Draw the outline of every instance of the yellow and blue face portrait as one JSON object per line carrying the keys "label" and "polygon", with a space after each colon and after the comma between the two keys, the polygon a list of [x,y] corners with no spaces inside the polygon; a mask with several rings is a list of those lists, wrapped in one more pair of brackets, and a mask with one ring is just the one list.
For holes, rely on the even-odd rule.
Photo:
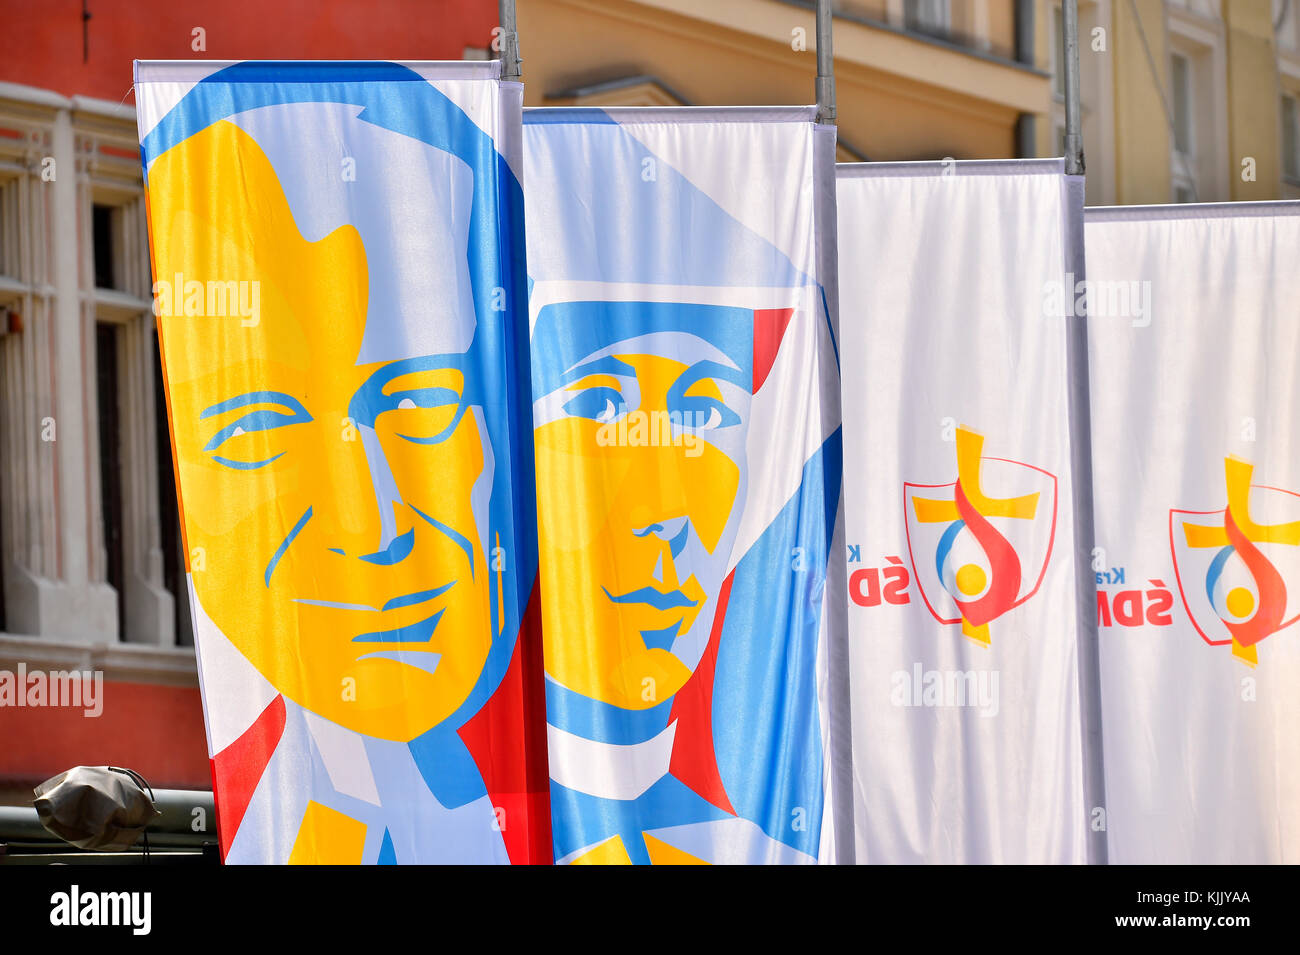
{"label": "yellow and blue face portrait", "polygon": [[687,681],[704,652],[744,501],[746,469],[745,436],[750,398],[753,310],[715,306],[650,302],[576,302],[543,307],[533,328],[535,427],[544,587],[549,595],[544,616],[547,673],[559,684],[587,698],[627,710],[648,710],[671,698]]}
{"label": "yellow and blue face portrait", "polygon": [[162,350],[192,589],[203,613],[275,689],[308,711],[365,736],[404,742],[462,726],[495,691],[512,655],[535,566],[528,537],[515,546],[520,516],[513,481],[531,480],[530,455],[511,448],[511,418],[526,406],[526,377],[516,381],[510,315],[502,304],[514,294],[513,239],[500,237],[521,204],[517,183],[489,137],[435,87],[396,64],[355,65],[334,84],[320,82],[323,65],[311,65],[313,85],[296,83],[292,65],[239,64],[201,84],[143,140]]}

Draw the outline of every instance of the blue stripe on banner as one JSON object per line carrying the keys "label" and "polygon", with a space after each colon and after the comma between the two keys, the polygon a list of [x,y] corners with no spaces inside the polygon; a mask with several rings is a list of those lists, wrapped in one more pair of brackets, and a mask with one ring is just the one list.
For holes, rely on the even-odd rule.
{"label": "blue stripe on banner", "polygon": [[618,125],[616,121],[604,110],[596,108],[566,107],[554,107],[550,108],[532,108],[524,110],[524,126],[545,125],[580,125],[601,124]]}
{"label": "blue stripe on banner", "polygon": [[645,710],[630,710],[592,699],[562,686],[548,677],[546,681],[546,704],[547,722],[557,728],[586,739],[621,745],[641,743],[657,735],[666,728],[673,701],[671,698]]}
{"label": "blue stripe on banner", "polygon": [[[713,704],[715,749],[719,772],[736,813],[757,823],[770,837],[815,857],[818,852],[824,798],[822,737],[816,679],[816,660],[829,550],[838,504],[842,454],[839,428],[806,463],[799,489],[737,566],[719,647]],[[801,548],[803,570],[794,569],[795,548]],[[792,568],[788,574],[773,573],[781,567]]]}
{"label": "blue stripe on banner", "polygon": [[670,774],[662,778],[637,800],[616,800],[592,796],[551,783],[552,821],[556,860],[561,859],[583,848],[596,845],[617,835],[633,864],[649,865],[650,860],[643,836],[645,830],[732,818],[727,812],[710,804]]}

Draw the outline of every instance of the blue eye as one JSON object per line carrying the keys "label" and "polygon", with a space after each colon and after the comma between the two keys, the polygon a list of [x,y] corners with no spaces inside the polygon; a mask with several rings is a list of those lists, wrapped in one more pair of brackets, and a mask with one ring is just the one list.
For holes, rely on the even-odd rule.
{"label": "blue eye", "polygon": [[720,400],[706,396],[678,397],[671,410],[680,413],[684,429],[696,431],[708,431],[731,427],[741,422],[739,415]]}
{"label": "blue eye", "polygon": [[709,379],[719,382],[729,382],[742,388],[747,388],[744,377],[738,370],[716,362],[706,360],[697,363],[681,375],[669,390],[667,401],[670,413],[680,416],[683,429],[694,431],[712,431],[731,427],[741,423],[741,417],[720,399],[704,395],[687,395],[686,391],[696,383]]}
{"label": "blue eye", "polygon": [[297,414],[288,414],[267,409],[261,409],[247,414],[227,425],[216,433],[204,448],[205,451],[212,451],[237,434],[270,430],[303,420]]}
{"label": "blue eye", "polygon": [[[262,408],[250,411],[221,428],[204,447],[204,451],[213,452],[230,440],[244,434],[274,430],[291,424],[312,421],[311,416],[296,398],[276,392],[257,392],[231,398],[207,409],[199,416],[204,419],[241,407],[261,403],[274,403],[290,410],[284,411]],[[251,470],[263,467],[282,456],[283,452],[259,461],[241,461],[214,454],[213,461],[240,470]]]}
{"label": "blue eye", "polygon": [[[430,410],[457,405],[456,411],[451,420],[432,434],[426,435],[396,434],[404,440],[421,445],[432,445],[440,443],[456,430],[467,406],[462,403],[461,396],[456,390],[442,386],[398,391],[386,396],[387,412],[410,410]],[[418,425],[422,421],[428,426],[428,420],[416,418],[406,422],[409,427],[413,421]]]}
{"label": "blue eye", "polygon": [[571,416],[587,418],[604,423],[612,421],[627,412],[627,407],[622,395],[615,389],[607,387],[597,387],[584,390],[568,401],[562,407]]}
{"label": "blue eye", "polygon": [[392,409],[415,408],[430,409],[459,403],[461,397],[455,390],[443,387],[431,387],[429,388],[405,390],[396,392],[389,396]]}

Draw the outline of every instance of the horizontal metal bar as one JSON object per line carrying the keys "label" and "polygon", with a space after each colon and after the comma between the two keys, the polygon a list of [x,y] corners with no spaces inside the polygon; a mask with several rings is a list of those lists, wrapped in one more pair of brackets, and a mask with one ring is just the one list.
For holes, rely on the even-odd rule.
{"label": "horizontal metal bar", "polygon": [[147,861],[141,851],[113,852],[86,852],[80,851],[56,852],[33,852],[11,851],[0,854],[0,866],[39,865],[61,864],[66,865],[94,865],[191,864],[198,865],[208,863],[202,851],[197,849],[167,849],[151,851]]}
{"label": "horizontal metal bar", "polygon": [[[151,846],[170,847],[180,846],[194,847],[217,840],[216,823],[213,794],[207,791],[157,789],[153,791],[154,805],[161,813],[147,828]],[[0,806],[0,842],[67,845],[42,825],[35,808]]]}

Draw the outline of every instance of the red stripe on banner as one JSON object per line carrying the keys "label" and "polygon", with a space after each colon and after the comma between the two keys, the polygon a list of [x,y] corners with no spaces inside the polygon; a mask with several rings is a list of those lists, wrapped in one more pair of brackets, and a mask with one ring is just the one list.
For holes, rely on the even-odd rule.
{"label": "red stripe on banner", "polygon": [[789,323],[793,315],[794,308],[766,309],[754,311],[753,351],[754,363],[752,392],[757,393],[765,381],[773,365]]}
{"label": "red stripe on banner", "polygon": [[241,824],[253,794],[282,736],[286,722],[286,709],[283,696],[277,695],[248,729],[211,760],[215,803],[218,815],[218,838],[223,862]]}
{"label": "red stripe on banner", "polygon": [[675,697],[670,716],[677,723],[670,763],[670,773],[699,796],[726,812],[737,815],[727,795],[717,766],[713,735],[712,704],[714,680],[719,641],[734,576],[734,570],[727,577],[720,591],[713,626],[708,645],[694,673]]}
{"label": "red stripe on banner", "polygon": [[545,738],[545,694],[542,655],[540,599],[535,585],[525,608],[524,618],[511,662],[497,690],[484,706],[458,730],[478,768],[494,808],[499,811],[503,839],[512,864],[551,864],[553,860],[549,797],[549,774]]}

